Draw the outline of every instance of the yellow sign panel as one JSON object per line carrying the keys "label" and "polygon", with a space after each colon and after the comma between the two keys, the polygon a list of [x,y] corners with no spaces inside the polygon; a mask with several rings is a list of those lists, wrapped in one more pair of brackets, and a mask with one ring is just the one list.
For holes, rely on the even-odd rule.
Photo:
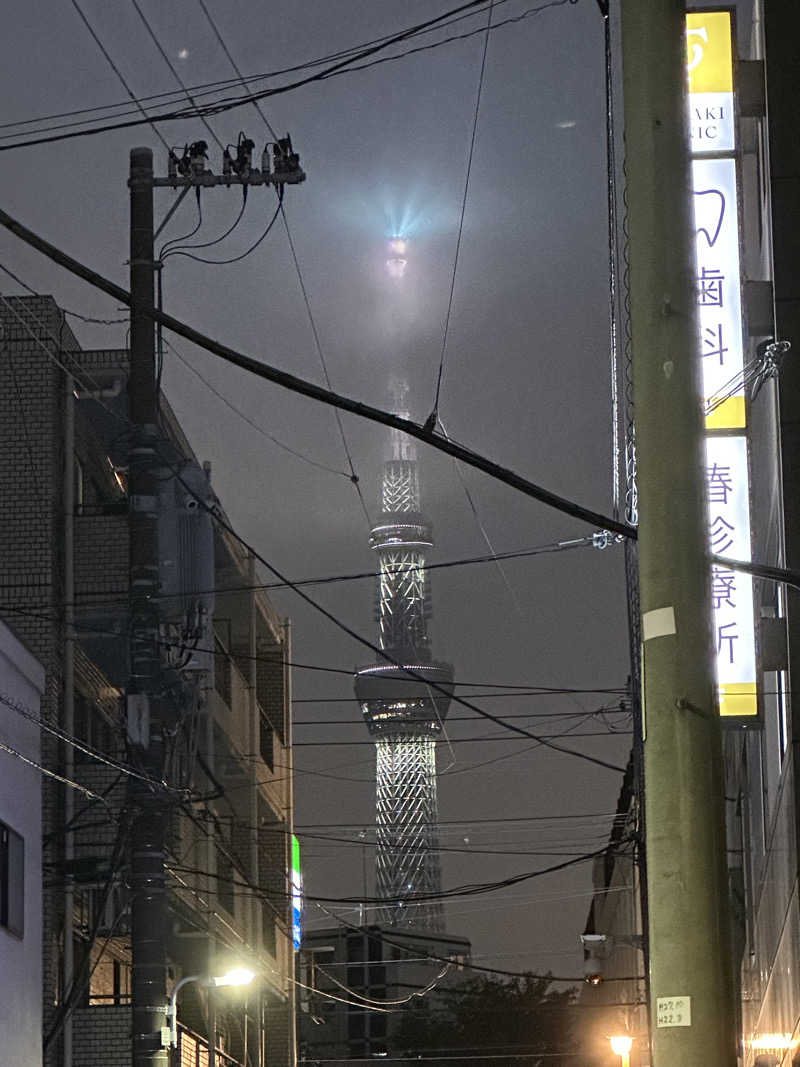
{"label": "yellow sign panel", "polygon": [[743,429],[746,425],[745,395],[734,395],[725,400],[710,413],[705,416],[705,425],[707,430],[730,429]]}
{"label": "yellow sign panel", "polygon": [[704,93],[731,92],[733,88],[733,64],[731,34],[731,15],[729,11],[691,13],[686,16],[687,63],[690,93]]}
{"label": "yellow sign panel", "polygon": [[733,718],[758,717],[758,702],[756,685],[751,682],[746,683],[728,683],[719,686],[718,693],[720,716]]}

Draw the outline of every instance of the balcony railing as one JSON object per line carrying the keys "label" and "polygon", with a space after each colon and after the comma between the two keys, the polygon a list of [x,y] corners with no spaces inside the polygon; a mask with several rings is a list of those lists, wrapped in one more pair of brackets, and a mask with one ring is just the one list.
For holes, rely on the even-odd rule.
{"label": "balcony railing", "polygon": [[[208,1041],[179,1023],[178,1028],[178,1045],[174,1062],[180,1067],[208,1067],[209,1059],[209,1048]],[[241,1062],[217,1047],[215,1051],[218,1067],[242,1067]]]}

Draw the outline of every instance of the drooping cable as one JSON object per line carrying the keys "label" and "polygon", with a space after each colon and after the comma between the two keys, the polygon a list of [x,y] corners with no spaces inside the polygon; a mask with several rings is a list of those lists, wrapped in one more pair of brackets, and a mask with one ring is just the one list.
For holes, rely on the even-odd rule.
{"label": "drooping cable", "polygon": [[[323,388],[217,342],[174,317],[148,308],[144,313],[150,318],[221,359],[291,391],[383,425],[395,428],[432,447],[488,474],[500,482],[556,510],[625,539],[637,540],[636,527],[585,507],[550,491],[462,445],[409,420]],[[128,306],[133,302],[130,293],[41,238],[0,208],[0,225],[57,264]],[[800,589],[800,571],[709,554],[708,562]],[[108,409],[115,419],[123,417]]]}
{"label": "drooping cable", "polygon": [[[238,352],[217,342],[172,316],[154,309],[141,309],[149,318],[230,363],[297,393],[401,431],[494,477],[498,480],[545,504],[599,528],[625,537],[636,538],[636,532],[629,526],[557,495],[467,448],[407,419],[341,395]],[[129,292],[90,269],[37,235],[0,208],[0,224],[52,260],[128,306],[133,302]]]}
{"label": "drooping cable", "polygon": [[196,243],[189,246],[176,245],[175,241],[168,242],[169,246],[168,250],[162,253],[159,257],[162,263],[172,255],[180,254],[186,249],[194,250],[208,248],[220,243],[234,231],[242,219],[247,205],[248,186],[246,184],[242,186],[242,204],[232,224],[219,236],[213,240],[201,243]]}
{"label": "drooping cable", "polygon": [[223,403],[237,416],[263,436],[285,452],[320,470],[349,479],[350,475],[346,472],[326,465],[298,451],[271,434],[247,415],[222,393],[183,356],[172,343],[167,341],[166,346],[179,361],[196,377]]}
{"label": "drooping cable", "polygon": [[190,252],[177,248],[170,249],[168,255],[179,255],[201,263],[215,265],[228,265],[236,263],[246,258],[262,243],[271,231],[281,209],[283,194],[282,186],[278,192],[278,204],[266,227],[259,237],[243,252],[236,256],[221,260],[215,260],[195,255]]}
{"label": "drooping cable", "polygon": [[[281,212],[291,253],[313,337],[316,351],[322,368],[324,379],[328,389],[332,388],[325,358],[300,265],[285,210],[281,207]],[[371,520],[361,487],[359,478],[355,470],[351,452],[344,429],[340,413],[336,409],[335,416],[337,425],[344,451],[350,471],[350,480],[355,487],[368,527]]]}
{"label": "drooping cable", "polygon": [[440,395],[449,331],[463,230],[480,109],[481,99],[494,6],[494,0],[489,4],[487,24],[485,31],[474,111],[467,163],[456,244],[447,308],[445,318],[439,364],[436,383],[433,409],[425,424],[434,430],[438,420]]}
{"label": "drooping cable", "polygon": [[[458,461],[454,460],[454,467],[479,530],[499,574],[520,619],[525,619],[516,591],[511,584],[500,560],[500,556],[496,552],[486,529],[479,514],[474,498]],[[437,416],[444,438],[449,439],[449,436],[441,418]]]}
{"label": "drooping cable", "polygon": [[178,237],[167,240],[161,247],[158,253],[157,260],[162,261],[169,250],[187,240],[190,240],[200,229],[203,221],[201,199],[201,190],[199,186],[195,190],[195,196],[197,208],[197,221],[193,229],[187,233]]}

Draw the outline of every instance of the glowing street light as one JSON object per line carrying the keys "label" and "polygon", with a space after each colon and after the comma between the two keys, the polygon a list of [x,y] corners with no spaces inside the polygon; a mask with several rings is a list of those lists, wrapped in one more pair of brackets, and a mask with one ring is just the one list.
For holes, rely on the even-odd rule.
{"label": "glowing street light", "polygon": [[618,1035],[609,1037],[612,1050],[616,1055],[620,1056],[620,1067],[630,1067],[630,1053],[633,1041],[632,1037],[628,1035]]}
{"label": "glowing street light", "polygon": [[228,986],[238,986],[247,985],[251,983],[255,977],[255,972],[246,968],[233,968],[224,975],[210,978],[209,983],[217,987]]}
{"label": "glowing street light", "polygon": [[186,976],[176,983],[171,993],[169,1014],[170,1042],[172,1047],[177,1047],[177,997],[180,990],[187,984],[196,982],[206,987],[216,988],[220,987],[249,985],[256,976],[256,972],[244,967],[239,967],[230,970],[221,976],[195,975]]}

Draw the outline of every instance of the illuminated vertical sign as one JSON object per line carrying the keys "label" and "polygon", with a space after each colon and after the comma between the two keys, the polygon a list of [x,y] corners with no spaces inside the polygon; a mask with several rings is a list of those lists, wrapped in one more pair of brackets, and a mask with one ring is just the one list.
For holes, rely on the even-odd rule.
{"label": "illuminated vertical sign", "polygon": [[[706,420],[705,467],[708,508],[708,537],[712,553],[742,560],[751,559],[750,500],[745,396],[743,383],[744,345],[742,326],[740,246],[733,77],[732,21],[730,11],[718,10],[688,14],[686,23],[689,126],[691,140],[699,341]],[[758,712],[753,582],[751,577],[716,565],[712,570],[712,605],[720,715],[724,717],[753,718]]]}
{"label": "illuminated vertical sign", "polygon": [[291,884],[292,930],[292,940],[294,948],[300,950],[302,937],[302,912],[303,908],[302,879],[300,861],[300,845],[297,836],[291,835],[291,868],[290,872]]}

